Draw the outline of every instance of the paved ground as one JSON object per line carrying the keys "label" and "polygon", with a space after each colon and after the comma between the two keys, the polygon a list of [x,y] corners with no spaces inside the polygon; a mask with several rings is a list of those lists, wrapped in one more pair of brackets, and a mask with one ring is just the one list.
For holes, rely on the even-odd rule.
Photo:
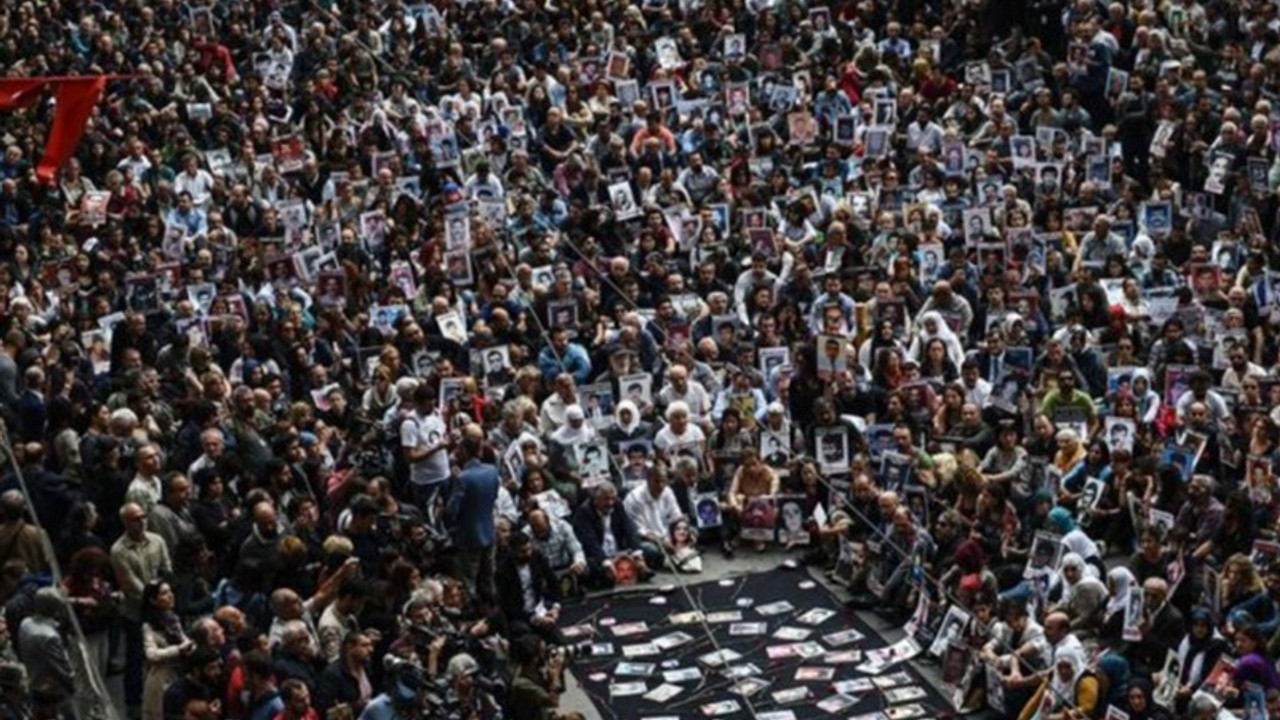
{"label": "paved ground", "polygon": [[[787,556],[778,551],[771,549],[763,553],[756,553],[749,550],[739,550],[733,560],[725,560],[718,551],[709,551],[704,557],[704,572],[697,574],[677,577],[669,573],[660,573],[651,581],[656,585],[684,582],[691,585],[712,580],[769,570],[777,567]],[[566,683],[566,690],[561,699],[561,709],[581,711],[588,720],[602,720],[601,716],[579,685],[576,678],[569,676]],[[859,618],[879,634],[882,642],[868,642],[868,647],[893,643],[903,638],[901,625],[891,625],[874,612],[858,612]],[[942,688],[937,665],[929,662],[912,663],[925,681],[936,688],[946,698],[950,694]],[[837,597],[842,599],[848,596],[841,587],[829,583],[820,572],[812,572],[811,577],[835,591]],[[796,572],[809,572],[802,568]],[[594,596],[586,601],[592,603]],[[799,552],[792,556],[799,558]]]}

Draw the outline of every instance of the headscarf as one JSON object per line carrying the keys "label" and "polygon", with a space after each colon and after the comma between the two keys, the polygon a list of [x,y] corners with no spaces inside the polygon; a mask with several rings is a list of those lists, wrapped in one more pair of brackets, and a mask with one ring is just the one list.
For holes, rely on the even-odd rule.
{"label": "headscarf", "polygon": [[[628,434],[632,433],[641,424],[640,414],[634,402],[629,399],[625,399],[618,403],[614,413],[617,426],[624,432]],[[623,409],[630,411],[632,420],[628,423],[624,423],[621,418]]]}
{"label": "headscarf", "polygon": [[[1086,665],[1082,649],[1074,646],[1065,646],[1060,648],[1055,652],[1054,661],[1051,677],[1052,709],[1057,710],[1075,705],[1075,688],[1076,684],[1086,671]],[[1071,678],[1067,681],[1063,681],[1058,670],[1058,664],[1067,663],[1071,668]]]}
{"label": "headscarf", "polygon": [[[1153,689],[1151,683],[1143,678],[1133,678],[1124,689],[1123,702],[1112,702],[1119,707],[1123,707],[1129,715],[1129,720],[1146,720],[1156,708],[1153,698]],[[1142,712],[1137,712],[1129,705],[1127,697],[1135,689],[1140,690],[1146,699],[1146,710]],[[1173,680],[1165,680],[1170,683]]]}
{"label": "headscarf", "polygon": [[1074,530],[1076,526],[1075,521],[1070,511],[1066,508],[1058,506],[1051,509],[1048,518],[1048,524],[1050,528],[1059,534],[1064,536]]}
{"label": "headscarf", "polygon": [[[1195,686],[1206,676],[1211,666],[1216,660],[1216,656],[1224,648],[1225,643],[1214,624],[1211,610],[1203,606],[1198,606],[1192,610],[1187,620],[1188,631],[1179,644],[1177,651],[1178,662],[1181,669],[1179,681],[1183,684]],[[1209,633],[1203,638],[1196,638],[1192,628],[1197,623],[1205,623],[1209,628]]]}
{"label": "headscarf", "polygon": [[[566,422],[551,435],[551,440],[564,447],[568,447],[590,442],[595,436],[595,431],[586,420],[584,410],[578,405],[574,404],[567,407],[565,411]],[[574,420],[580,421],[580,427],[574,428],[570,423]]]}
{"label": "headscarf", "polygon": [[1099,661],[1099,668],[1107,679],[1108,696],[1105,700],[1110,704],[1120,707],[1124,704],[1131,675],[1131,668],[1128,660],[1118,653],[1109,651],[1102,655]]}
{"label": "headscarf", "polygon": [[1118,566],[1108,571],[1108,585],[1115,585],[1115,590],[1109,599],[1106,613],[1108,618],[1118,612],[1122,612],[1126,610],[1130,594],[1136,582],[1136,578],[1128,568]]}
{"label": "headscarf", "polygon": [[[939,311],[931,310],[922,314],[917,325],[917,336],[913,344],[911,355],[918,360],[921,359],[921,354],[929,341],[935,338],[941,339],[946,347],[949,359],[958,367],[964,362],[964,349],[955,334],[947,324]],[[931,333],[926,329],[926,325],[931,319],[935,322],[936,331]]]}

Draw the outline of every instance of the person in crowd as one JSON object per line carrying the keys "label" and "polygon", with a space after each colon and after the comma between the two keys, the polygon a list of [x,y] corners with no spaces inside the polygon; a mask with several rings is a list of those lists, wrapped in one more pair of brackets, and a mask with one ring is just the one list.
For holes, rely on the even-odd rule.
{"label": "person in crowd", "polygon": [[[658,573],[733,562],[738,540],[850,585],[853,606],[930,631],[952,606],[968,611],[976,661],[963,706],[1058,720],[1103,716],[1111,704],[1140,720],[1256,713],[1280,656],[1280,574],[1273,568],[1280,411],[1280,154],[1270,132],[1280,85],[1280,32],[1274,3],[659,3],[406,5],[342,2],[310,4],[16,3],[0,26],[10,99],[0,157],[0,438],[0,593],[20,646],[32,594],[56,587],[76,621],[55,628],[76,669],[72,694],[46,653],[0,653],[35,682],[24,698],[0,664],[0,710],[15,716],[115,706],[133,716],[218,720],[425,716],[566,718],[558,634],[580,599]],[[1207,701],[1201,687],[1223,654],[1239,663]],[[382,664],[391,646],[424,665],[419,679]],[[224,660],[218,693],[200,691],[212,678],[206,648]],[[27,626],[43,647],[54,624]]]}

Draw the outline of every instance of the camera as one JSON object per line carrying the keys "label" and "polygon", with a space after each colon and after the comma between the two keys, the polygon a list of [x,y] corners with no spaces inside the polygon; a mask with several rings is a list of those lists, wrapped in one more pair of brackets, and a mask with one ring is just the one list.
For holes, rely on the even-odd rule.
{"label": "camera", "polygon": [[592,657],[592,645],[590,641],[583,641],[583,642],[568,644],[551,649],[550,654],[559,657],[567,663],[571,662],[581,657]]}
{"label": "camera", "polygon": [[422,668],[415,660],[403,658],[393,654],[388,654],[383,656],[383,669],[390,674],[396,674],[407,670],[420,671]]}

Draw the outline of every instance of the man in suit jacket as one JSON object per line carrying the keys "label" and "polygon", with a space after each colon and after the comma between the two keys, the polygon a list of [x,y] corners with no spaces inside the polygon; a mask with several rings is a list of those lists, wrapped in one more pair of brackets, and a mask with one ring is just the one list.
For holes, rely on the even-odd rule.
{"label": "man in suit jacket", "polygon": [[589,502],[582,503],[574,513],[572,525],[586,556],[588,566],[587,585],[594,587],[610,588],[617,582],[615,560],[622,556],[632,556],[635,560],[639,579],[646,579],[652,574],[645,565],[640,548],[638,535],[631,520],[621,508],[617,508],[617,489],[609,482],[596,487]]}
{"label": "man in suit jacket", "polygon": [[563,638],[556,626],[560,613],[560,592],[556,576],[545,557],[535,548],[531,538],[526,532],[516,531],[510,539],[511,551],[504,554],[497,567],[496,578],[497,595],[508,624],[510,638],[516,638],[533,632],[551,644],[562,645]]}
{"label": "man in suit jacket", "polygon": [[457,459],[462,468],[454,480],[453,489],[447,505],[447,515],[462,564],[462,576],[477,599],[488,602],[493,600],[494,556],[495,535],[494,510],[500,483],[498,471],[495,465],[480,462],[485,435],[479,425],[469,424],[463,428]]}

